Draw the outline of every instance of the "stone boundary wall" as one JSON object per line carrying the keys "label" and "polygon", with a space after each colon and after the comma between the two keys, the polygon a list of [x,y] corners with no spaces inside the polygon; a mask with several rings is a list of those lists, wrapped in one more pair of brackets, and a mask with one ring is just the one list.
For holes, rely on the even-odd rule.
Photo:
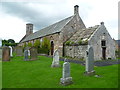
{"label": "stone boundary wall", "polygon": [[72,57],[73,58],[80,58],[84,59],[86,54],[86,52],[88,45],[82,45],[78,46],[64,46],[64,56]]}

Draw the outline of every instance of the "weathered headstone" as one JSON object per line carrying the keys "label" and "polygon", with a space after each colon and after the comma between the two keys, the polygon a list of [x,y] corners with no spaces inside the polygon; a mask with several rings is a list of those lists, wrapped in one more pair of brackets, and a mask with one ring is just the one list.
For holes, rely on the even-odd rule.
{"label": "weathered headstone", "polygon": [[6,46],[4,46],[2,50],[2,61],[10,61],[10,48]]}
{"label": "weathered headstone", "polygon": [[25,46],[24,51],[27,50],[28,50],[28,56],[30,56],[30,49],[29,51],[30,47],[26,47]]}
{"label": "weathered headstone", "polygon": [[88,76],[90,75],[94,75],[95,74],[94,67],[94,52],[92,47],[88,46],[88,51],[86,51],[86,66],[85,75],[89,75]]}
{"label": "weathered headstone", "polygon": [[53,55],[53,61],[51,67],[60,67],[59,62],[59,54],[58,50],[55,50],[55,51]]}
{"label": "weathered headstone", "polygon": [[24,61],[28,61],[29,60],[28,51],[29,50],[25,50],[24,53]]}
{"label": "weathered headstone", "polygon": [[10,50],[10,57],[13,57],[13,53],[12,55],[13,50],[11,46],[9,46]]}
{"label": "weathered headstone", "polygon": [[30,60],[36,60],[37,58],[37,49],[35,47],[31,47],[30,50]]}
{"label": "weathered headstone", "polygon": [[15,49],[16,49],[16,55],[19,56],[23,56],[23,48],[21,46],[17,46]]}
{"label": "weathered headstone", "polygon": [[63,68],[62,77],[60,80],[60,84],[65,85],[65,86],[73,83],[72,81],[72,77],[70,77],[70,63],[65,61],[63,64]]}

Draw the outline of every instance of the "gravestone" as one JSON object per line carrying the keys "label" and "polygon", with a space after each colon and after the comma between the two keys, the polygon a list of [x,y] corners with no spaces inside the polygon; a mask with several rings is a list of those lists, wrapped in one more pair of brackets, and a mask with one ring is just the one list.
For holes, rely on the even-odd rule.
{"label": "gravestone", "polygon": [[62,77],[60,80],[60,84],[65,85],[65,86],[73,83],[72,81],[72,77],[70,77],[70,63],[65,61],[63,64],[63,68]]}
{"label": "gravestone", "polygon": [[11,46],[9,46],[10,50],[10,57],[13,57],[13,53],[12,55],[13,50]]}
{"label": "gravestone", "polygon": [[37,49],[35,47],[31,47],[30,50],[30,60],[36,60],[37,58]]}
{"label": "gravestone", "polygon": [[23,56],[23,48],[21,46],[17,46],[15,49],[16,49],[16,55],[19,56]]}
{"label": "gravestone", "polygon": [[60,67],[59,62],[59,54],[58,50],[55,50],[55,51],[53,55],[53,61],[51,67]]}
{"label": "gravestone", "polygon": [[28,51],[29,50],[25,50],[24,53],[24,61],[28,61],[29,60]]}
{"label": "gravestone", "polygon": [[86,66],[85,64],[86,68],[85,73],[84,74],[89,76],[90,75],[94,75],[95,74],[94,67],[94,52],[92,47],[88,46],[88,51],[86,51]]}
{"label": "gravestone", "polygon": [[10,48],[6,46],[5,45],[2,49],[2,61],[10,61]]}
{"label": "gravestone", "polygon": [[27,50],[28,50],[28,56],[30,56],[30,49],[29,51],[30,47],[26,47],[25,46],[24,51]]}

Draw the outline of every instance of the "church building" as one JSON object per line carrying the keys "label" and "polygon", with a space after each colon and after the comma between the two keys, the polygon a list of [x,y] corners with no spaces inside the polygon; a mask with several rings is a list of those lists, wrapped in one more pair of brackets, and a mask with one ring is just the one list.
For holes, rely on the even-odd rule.
{"label": "church building", "polygon": [[79,6],[78,5],[74,6],[74,15],[71,16],[53,24],[49,26],[37,31],[34,34],[33,31],[33,24],[30,23],[26,24],[26,35],[20,40],[19,45],[19,46],[23,46],[25,43],[29,43],[30,42],[34,44],[35,40],[40,40],[41,42],[44,37],[49,38],[51,46],[50,55],[53,55],[54,52],[57,48],[59,51],[60,56],[68,56],[74,58],[85,58],[85,55],[88,45],[92,46],[94,51],[94,56],[95,60],[110,59],[115,59],[115,45],[114,41],[111,37],[106,28],[103,21],[102,23],[101,21],[100,25],[96,25],[92,27],[87,28],[82,20],[79,15]]}

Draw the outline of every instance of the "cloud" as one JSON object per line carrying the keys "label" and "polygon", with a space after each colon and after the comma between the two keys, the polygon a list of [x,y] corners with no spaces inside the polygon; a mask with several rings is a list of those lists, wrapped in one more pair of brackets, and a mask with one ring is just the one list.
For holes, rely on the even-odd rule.
{"label": "cloud", "polygon": [[[27,22],[33,23],[35,25],[35,29],[38,30],[44,27],[49,25],[49,24],[53,23],[61,18],[63,18],[66,14],[67,16],[67,13],[62,13],[63,12],[64,12],[65,9],[63,9],[64,7],[64,5],[62,5],[63,7],[61,8],[61,5],[52,5],[56,3],[57,2],[55,2],[51,4],[51,1],[49,4],[49,1],[46,5],[44,2],[36,3],[37,2],[32,3],[18,2],[20,3],[16,2],[3,2],[2,4],[2,8],[4,11],[6,13],[15,17],[18,17],[22,19]],[[60,12],[61,11],[62,11],[61,13]],[[59,10],[56,10],[57,9]]]}
{"label": "cloud", "polygon": [[[118,14],[117,7],[117,1],[119,0],[108,0],[110,1],[104,0],[29,0],[25,0],[21,2],[21,0],[7,0],[8,1],[15,1],[13,2],[2,2],[2,9],[0,9],[0,20],[1,24],[5,24],[1,26],[9,26],[9,30],[8,31],[8,27],[2,27],[3,30],[2,32],[3,37],[7,34],[3,34],[9,32],[10,34],[5,37],[8,38],[12,38],[9,36],[11,36],[18,41],[24,36],[26,31],[25,28],[25,24],[28,23],[33,23],[34,25],[34,29],[35,31],[39,30],[56,22],[61,20],[74,14],[74,5],[78,4],[79,6],[79,13],[83,21],[87,27],[93,26],[97,24],[100,24],[101,21],[104,21],[107,29],[110,33],[112,37],[114,37],[116,40],[118,36],[117,18],[117,12]],[[15,32],[16,38],[13,33],[10,32]],[[19,34],[16,30],[16,27],[19,32]],[[2,18],[3,16],[4,18],[4,19]],[[5,32],[3,32],[3,31],[7,31]],[[15,2],[16,1],[18,2]],[[11,20],[13,21],[10,21]],[[3,22],[5,23],[2,23]],[[17,37],[18,36],[20,37]]]}

